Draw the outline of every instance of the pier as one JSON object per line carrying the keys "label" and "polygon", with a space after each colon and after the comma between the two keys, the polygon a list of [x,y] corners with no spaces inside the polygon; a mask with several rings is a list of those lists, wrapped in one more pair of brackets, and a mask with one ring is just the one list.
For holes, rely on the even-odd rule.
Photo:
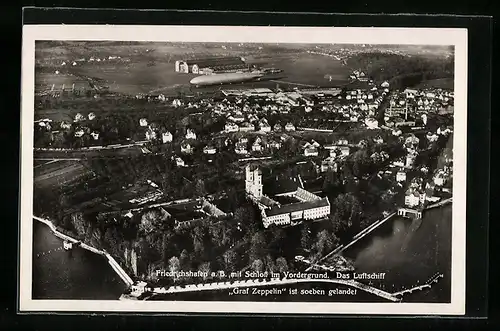
{"label": "pier", "polygon": [[393,295],[399,297],[404,295],[405,294],[410,294],[416,291],[420,291],[426,289],[430,289],[434,283],[438,283],[439,279],[444,277],[444,275],[439,273],[437,273],[431,277],[428,281],[421,285],[413,287],[414,288],[407,289],[397,292],[393,293]]}
{"label": "pier", "polygon": [[104,251],[88,245],[83,243],[76,239],[64,234],[57,230],[56,226],[50,221],[33,215],[33,219],[41,222],[47,225],[51,230],[55,236],[69,243],[73,246],[78,245],[82,248],[105,257],[110,265],[125,283],[129,286],[133,285],[134,282],[129,275],[125,272],[111,255]]}
{"label": "pier", "polygon": [[[316,263],[322,262],[329,257],[335,254],[339,254],[343,251],[351,246],[383,224],[392,218],[397,212],[393,212],[381,220],[377,221],[358,233],[353,238],[351,242],[345,245],[340,245],[329,253],[317,261]],[[305,270],[310,271],[315,267],[312,265]]]}
{"label": "pier", "polygon": [[423,210],[427,210],[435,208],[440,207],[447,204],[452,203],[452,197],[449,198],[441,201],[428,206]]}

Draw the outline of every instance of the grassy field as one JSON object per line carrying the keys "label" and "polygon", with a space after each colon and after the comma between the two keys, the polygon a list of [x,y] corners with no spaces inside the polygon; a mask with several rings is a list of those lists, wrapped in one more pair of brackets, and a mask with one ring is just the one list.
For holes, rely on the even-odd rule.
{"label": "grassy field", "polygon": [[[109,86],[111,91],[129,94],[146,93],[163,93],[185,87],[194,76],[190,74],[181,74],[174,72],[174,64],[176,60],[189,58],[217,56],[243,56],[250,62],[284,69],[286,77],[283,81],[305,84],[329,86],[346,80],[348,73],[348,69],[342,66],[340,62],[328,57],[305,53],[309,45],[291,45],[223,44],[177,43],[134,43],[122,44],[114,42],[100,43],[68,42],[64,44],[47,42],[37,44],[36,58],[43,71],[48,71],[47,67],[52,68],[52,73],[58,68],[57,63],[79,59],[85,59],[76,66],[72,66],[65,69],[80,75],[103,79]],[[43,74],[38,78],[37,85],[46,85],[65,82],[72,83],[72,79],[65,76],[58,77],[54,74]],[[89,57],[100,58],[109,60],[99,62],[88,62]],[[328,74],[334,77],[331,83],[323,77]],[[121,58],[110,60],[110,56]]]}
{"label": "grassy field", "polygon": [[76,178],[85,175],[90,170],[80,163],[72,161],[59,161],[57,162],[48,163],[39,167],[35,168],[34,181],[35,186],[45,186],[43,187],[59,185],[66,182],[70,181]]}
{"label": "grassy field", "polygon": [[56,74],[54,70],[54,72],[35,72],[35,92],[39,92],[51,89],[53,84],[55,90],[61,90],[64,83],[66,89],[72,87],[72,84],[75,84],[75,88],[89,88],[89,85],[87,81],[81,78],[72,75],[66,74]]}

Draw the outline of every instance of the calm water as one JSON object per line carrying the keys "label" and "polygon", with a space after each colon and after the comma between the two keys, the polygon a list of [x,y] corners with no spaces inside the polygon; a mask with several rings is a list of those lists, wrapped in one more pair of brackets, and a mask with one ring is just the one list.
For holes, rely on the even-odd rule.
{"label": "calm water", "polygon": [[419,301],[450,302],[451,276],[451,204],[441,208],[432,209],[424,213],[420,227],[411,232],[412,224],[411,220],[396,217],[376,230],[371,234],[346,250],[344,255],[355,260],[355,265],[358,272],[386,272],[386,277],[384,281],[373,281],[373,285],[389,292],[394,292],[406,288],[411,288],[417,285],[424,283],[437,272],[441,273],[445,276],[429,290],[413,294],[405,297],[405,301]]}
{"label": "calm water", "polygon": [[[451,266],[451,204],[441,208],[433,209],[425,213],[419,228],[413,228],[410,220],[396,217],[343,253],[355,261],[357,272],[386,272],[386,278],[382,281],[372,281],[370,285],[392,292],[413,287],[426,281],[437,272],[443,273],[444,277],[429,290],[405,296],[404,301],[443,302],[450,302]],[[33,298],[38,299],[118,299],[126,286],[102,257],[77,247],[70,252],[62,250],[62,241],[53,235],[47,226],[34,220]],[[338,295],[328,296],[328,290],[345,287],[332,284],[302,283],[292,287],[299,289],[325,289],[325,295],[293,295],[288,292],[289,285],[270,287],[287,289],[282,294],[263,296],[248,294],[229,295],[229,291],[206,291],[188,294],[152,297],[152,300],[223,300],[246,301],[338,301],[377,302],[385,300],[378,297],[359,290],[356,295]]]}
{"label": "calm water", "polygon": [[33,261],[33,299],[79,299],[114,300],[119,298],[126,286],[109,265],[106,259],[101,256],[78,247],[69,252],[62,249],[62,240],[54,236],[48,227],[44,224],[34,220]]}

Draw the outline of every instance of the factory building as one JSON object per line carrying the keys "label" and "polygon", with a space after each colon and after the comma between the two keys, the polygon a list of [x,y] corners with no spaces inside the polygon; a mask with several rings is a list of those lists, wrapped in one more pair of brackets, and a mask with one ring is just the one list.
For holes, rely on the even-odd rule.
{"label": "factory building", "polygon": [[219,57],[215,58],[194,59],[188,60],[179,60],[175,62],[175,71],[182,73],[205,74],[212,74],[220,72],[234,72],[244,70],[246,70],[248,67],[243,58],[239,57]]}

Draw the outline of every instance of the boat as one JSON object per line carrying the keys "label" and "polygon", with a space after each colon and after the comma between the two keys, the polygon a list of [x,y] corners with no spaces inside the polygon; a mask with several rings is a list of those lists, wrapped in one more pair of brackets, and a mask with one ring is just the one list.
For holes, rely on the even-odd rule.
{"label": "boat", "polygon": [[64,241],[63,244],[63,248],[66,250],[71,250],[73,247],[72,243],[68,241]]}

